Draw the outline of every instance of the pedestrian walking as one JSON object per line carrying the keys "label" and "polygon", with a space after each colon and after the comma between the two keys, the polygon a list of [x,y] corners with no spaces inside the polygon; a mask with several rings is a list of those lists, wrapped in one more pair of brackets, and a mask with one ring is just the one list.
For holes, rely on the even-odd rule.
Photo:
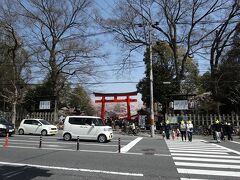
{"label": "pedestrian walking", "polygon": [[222,129],[221,127],[221,133],[220,134],[221,136],[220,137],[221,141],[225,141],[226,127],[222,122],[221,125]]}
{"label": "pedestrian walking", "polygon": [[163,129],[162,134],[163,139],[164,139],[166,135],[165,136],[165,131]]}
{"label": "pedestrian walking", "polygon": [[174,129],[172,129],[171,133],[173,141],[175,139],[176,133]]}
{"label": "pedestrian walking", "polygon": [[220,120],[216,120],[213,126],[213,127],[215,134],[216,141],[219,143],[221,142],[221,137],[222,127],[219,121]]}
{"label": "pedestrian walking", "polygon": [[227,134],[228,140],[232,141],[234,139],[232,137],[233,129],[232,125],[229,123],[228,123],[226,128],[226,132]]}
{"label": "pedestrian walking", "polygon": [[170,139],[170,132],[171,128],[168,120],[167,119],[164,129],[166,137],[166,139]]}
{"label": "pedestrian walking", "polygon": [[135,123],[133,121],[130,126],[130,129],[133,135],[136,135],[136,130],[135,132],[136,128]]}
{"label": "pedestrian walking", "polygon": [[187,124],[187,134],[189,142],[192,142],[192,139],[193,127],[192,121],[189,120]]}
{"label": "pedestrian walking", "polygon": [[178,139],[180,135],[180,131],[178,127],[176,130],[176,135],[177,139]]}
{"label": "pedestrian walking", "polygon": [[180,125],[180,129],[182,141],[186,141],[186,127],[187,129],[186,124],[184,121],[181,121]]}

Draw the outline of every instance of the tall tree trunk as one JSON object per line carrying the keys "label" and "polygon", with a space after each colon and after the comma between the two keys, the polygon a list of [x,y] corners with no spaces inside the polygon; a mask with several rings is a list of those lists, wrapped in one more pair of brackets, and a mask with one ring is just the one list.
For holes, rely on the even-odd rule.
{"label": "tall tree trunk", "polygon": [[58,101],[56,97],[55,96],[54,109],[54,122],[57,122],[58,120]]}
{"label": "tall tree trunk", "polygon": [[15,89],[14,98],[12,105],[12,123],[15,124],[16,123],[16,119],[17,109],[16,111],[17,103],[17,97],[18,93],[17,89]]}

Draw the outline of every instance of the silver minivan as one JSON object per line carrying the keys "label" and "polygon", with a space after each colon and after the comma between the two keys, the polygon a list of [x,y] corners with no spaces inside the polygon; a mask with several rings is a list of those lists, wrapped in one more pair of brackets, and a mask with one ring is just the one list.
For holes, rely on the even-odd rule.
{"label": "silver minivan", "polygon": [[64,121],[63,134],[63,139],[67,141],[68,141],[72,139],[77,139],[79,136],[79,139],[83,139],[96,140],[101,143],[109,141],[113,138],[113,132],[111,127],[109,126],[104,126],[104,125],[101,118],[100,117],[90,116],[67,116]]}

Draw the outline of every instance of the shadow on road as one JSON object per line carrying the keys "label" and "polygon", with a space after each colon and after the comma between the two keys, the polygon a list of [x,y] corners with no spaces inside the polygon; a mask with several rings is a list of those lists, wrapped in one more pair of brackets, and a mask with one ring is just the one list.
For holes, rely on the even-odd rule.
{"label": "shadow on road", "polygon": [[3,180],[31,180],[37,177],[45,177],[47,178],[51,176],[52,174],[48,172],[49,170],[42,169],[33,167],[24,166],[18,167],[20,166],[12,166],[2,165],[4,166],[0,166],[0,179]]}

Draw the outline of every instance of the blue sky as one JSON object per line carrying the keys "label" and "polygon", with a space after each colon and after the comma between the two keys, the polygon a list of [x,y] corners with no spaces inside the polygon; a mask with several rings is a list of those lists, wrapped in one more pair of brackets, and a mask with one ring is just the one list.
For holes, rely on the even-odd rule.
{"label": "blue sky", "polygon": [[[90,91],[95,92],[106,92],[104,93],[111,92],[126,92],[137,91],[136,87],[137,83],[145,76],[144,74],[145,68],[143,60],[144,48],[140,49],[134,53],[131,58],[135,65],[131,67],[133,68],[126,69],[117,73],[115,69],[119,69],[122,62],[122,57],[120,49],[118,42],[112,40],[112,34],[105,34],[97,37],[99,39],[103,42],[104,46],[104,50],[109,54],[108,58],[103,62],[99,63],[102,64],[101,71],[107,71],[102,74],[102,78],[98,80],[103,83],[108,83],[110,84],[100,84],[96,86],[92,86],[92,85],[88,87]],[[111,16],[111,12],[116,0],[103,0],[99,1],[97,0],[96,5],[103,15],[107,17]],[[198,62],[199,66],[199,71],[201,75],[208,70],[209,65],[209,61],[202,58],[198,56],[193,58]],[[130,83],[116,83],[118,82],[132,82]],[[138,95],[138,99],[141,100],[141,95]],[[109,83],[110,82],[116,82],[114,83]]]}
{"label": "blue sky", "polygon": [[[89,90],[93,92],[111,92],[115,93],[137,91],[136,87],[137,83],[144,77],[145,65],[144,67],[143,57],[144,49],[136,51],[131,58],[132,62],[131,68],[127,68],[123,70],[117,71],[121,68],[122,58],[122,53],[119,45],[115,40],[114,42],[111,34],[106,34],[96,37],[101,40],[104,45],[103,49],[108,55],[105,61],[101,61],[100,64],[104,67],[101,67],[100,71],[107,71],[101,74],[101,78],[97,79],[101,82],[106,84],[100,84],[96,86],[88,86]],[[116,1],[114,0],[103,0],[99,1],[97,0],[96,5],[103,15],[103,16],[108,17],[111,15],[113,6]],[[138,95],[138,99],[140,100],[142,96]],[[128,83],[119,83],[121,82],[130,82]],[[108,83],[110,82],[116,82],[114,83]]]}

